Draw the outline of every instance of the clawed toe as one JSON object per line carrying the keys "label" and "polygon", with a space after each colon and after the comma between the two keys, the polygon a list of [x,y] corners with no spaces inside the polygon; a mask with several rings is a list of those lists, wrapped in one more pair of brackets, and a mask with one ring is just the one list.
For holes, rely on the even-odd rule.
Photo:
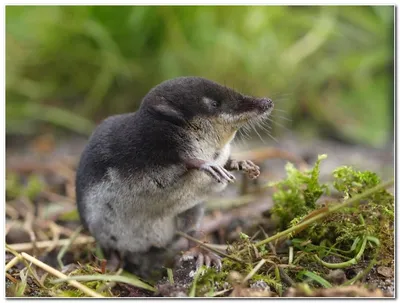
{"label": "clawed toe", "polygon": [[232,182],[236,179],[234,175],[229,172],[223,167],[217,164],[213,163],[206,163],[201,166],[201,169],[207,172],[213,177],[220,183],[223,181]]}
{"label": "clawed toe", "polygon": [[189,260],[196,259],[196,272],[201,266],[205,265],[206,267],[210,267],[212,264],[218,271],[221,270],[222,266],[221,258],[217,255],[201,248],[196,247],[189,250],[183,254],[179,261],[180,264],[183,261],[187,261]]}
{"label": "clawed toe", "polygon": [[260,167],[256,165],[251,161],[249,160],[247,160],[242,162],[242,168],[247,174],[249,178],[254,179],[258,178],[258,177],[260,174]]}

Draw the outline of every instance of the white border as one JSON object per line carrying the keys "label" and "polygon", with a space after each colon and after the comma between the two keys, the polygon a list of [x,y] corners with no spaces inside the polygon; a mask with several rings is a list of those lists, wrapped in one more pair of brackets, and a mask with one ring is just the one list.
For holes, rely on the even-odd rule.
{"label": "white border", "polygon": [[[21,1],[5,2],[2,8],[1,19],[2,17],[1,28],[2,26],[1,34],[3,43],[2,54],[2,64],[4,67],[1,76],[1,81],[5,89],[5,5],[244,5],[248,6],[255,5],[341,5],[396,5],[399,1],[372,2],[374,1],[351,1],[351,3],[345,1],[341,1],[322,3],[318,1],[307,1],[306,3],[299,1],[290,1],[282,3],[281,1],[253,1],[249,2],[233,1],[204,1],[200,2],[196,1],[150,1],[146,2],[118,1],[118,3],[112,3],[105,1],[87,1],[84,3],[79,2],[53,1]],[[2,168],[1,172],[4,182],[0,182],[0,188],[3,195],[3,209],[5,209],[5,119],[5,90],[2,95],[1,118],[2,137],[1,144]],[[396,118],[399,116],[399,106],[396,106],[395,129],[395,143],[396,141],[399,128]],[[135,299],[135,301],[143,302],[149,300],[161,302],[164,299],[138,298],[125,298],[128,299]],[[3,238],[4,240],[5,221],[4,216],[0,216],[3,221],[1,225]],[[398,261],[397,246],[399,242],[398,235],[396,231],[396,265]],[[2,271],[4,274],[5,260],[5,254],[3,250],[2,257]],[[396,28],[395,37],[398,38],[399,24],[396,17]],[[5,285],[1,288],[1,298],[5,298]],[[399,68],[398,61],[395,62],[396,70],[396,81]],[[113,301],[118,299],[99,299],[100,302]],[[396,179],[395,193],[398,193],[398,183]],[[307,299],[295,299],[298,301],[307,302]],[[396,161],[398,156],[397,143],[396,144]],[[240,299],[240,301],[253,301],[249,299]],[[57,301],[66,301],[69,299],[57,299]],[[348,299],[345,301],[358,301],[355,299]],[[396,59],[399,52],[396,46]],[[397,269],[396,271],[395,286],[397,281]],[[397,160],[396,162],[396,177],[397,175]],[[397,81],[394,89],[397,90]],[[229,299],[218,299],[225,301]],[[23,300],[32,298],[22,298]],[[396,222],[397,220],[397,211],[396,213]],[[372,301],[378,301],[376,298]],[[396,296],[397,294],[397,286],[396,288]],[[196,299],[199,300],[206,300],[204,299]],[[397,93],[395,97],[397,100]],[[309,298],[315,300],[315,298]]]}

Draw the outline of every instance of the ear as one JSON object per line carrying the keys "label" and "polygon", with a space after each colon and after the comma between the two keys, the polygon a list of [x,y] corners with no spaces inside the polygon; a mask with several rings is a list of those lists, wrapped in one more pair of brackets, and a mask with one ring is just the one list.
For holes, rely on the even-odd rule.
{"label": "ear", "polygon": [[159,103],[152,106],[153,112],[160,118],[166,120],[175,124],[180,125],[186,124],[186,120],[183,115],[183,114],[178,111],[168,104],[164,103]]}

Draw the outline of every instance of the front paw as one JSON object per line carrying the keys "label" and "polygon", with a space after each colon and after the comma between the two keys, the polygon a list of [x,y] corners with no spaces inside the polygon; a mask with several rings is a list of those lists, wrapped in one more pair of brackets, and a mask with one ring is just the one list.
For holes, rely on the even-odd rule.
{"label": "front paw", "polygon": [[212,265],[219,271],[222,269],[221,257],[207,250],[200,247],[193,247],[184,253],[180,259],[179,258],[178,264],[180,264],[184,261],[190,260],[192,259],[196,259],[196,272],[200,267],[204,265],[208,268]]}
{"label": "front paw", "polygon": [[251,161],[249,160],[244,160],[246,161],[242,161],[242,170],[246,172],[249,178],[254,179],[258,178],[260,174],[260,167],[256,165]]}
{"label": "front paw", "polygon": [[247,175],[249,178],[254,179],[258,178],[260,174],[260,170],[259,166],[255,165],[252,161],[248,160],[242,160],[238,161],[236,160],[232,160],[230,161],[228,169],[233,170],[237,170],[244,171]]}
{"label": "front paw", "polygon": [[234,182],[235,178],[234,175],[229,172],[223,167],[220,165],[215,163],[211,163],[207,162],[208,163],[205,163],[200,166],[200,170],[202,170],[208,173],[215,179],[220,183],[223,181]]}

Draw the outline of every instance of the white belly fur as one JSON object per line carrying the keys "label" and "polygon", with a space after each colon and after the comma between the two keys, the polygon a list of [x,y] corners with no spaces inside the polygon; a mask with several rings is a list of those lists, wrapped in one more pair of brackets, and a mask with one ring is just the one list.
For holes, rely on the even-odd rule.
{"label": "white belly fur", "polygon": [[[164,247],[169,244],[175,233],[175,216],[193,207],[207,198],[211,192],[219,192],[227,186],[226,182],[219,183],[206,172],[197,170],[192,170],[186,176],[169,188],[153,188],[152,194],[140,192],[142,187],[136,185],[132,191],[119,179],[117,172],[112,171],[113,182],[100,184],[91,189],[88,199],[97,203],[88,203],[88,211],[90,215],[87,219],[90,230],[104,247],[112,245],[120,251],[143,252],[147,251],[151,246]],[[220,152],[219,156],[214,162],[223,166],[229,158],[231,145],[227,144]],[[115,214],[111,216],[110,211],[106,208],[106,203],[113,203]],[[207,155],[198,155],[199,158],[208,161],[213,161],[211,153]],[[110,243],[111,234],[119,239],[116,243]],[[106,223],[104,217],[110,215],[111,220]],[[141,184],[146,188],[146,180],[142,180]]]}

